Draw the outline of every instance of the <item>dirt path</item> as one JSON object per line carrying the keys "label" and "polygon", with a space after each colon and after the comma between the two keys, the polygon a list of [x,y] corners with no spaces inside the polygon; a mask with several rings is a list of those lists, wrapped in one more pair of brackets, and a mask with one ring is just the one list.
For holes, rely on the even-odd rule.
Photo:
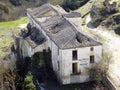
{"label": "dirt path", "polygon": [[[106,52],[108,52],[112,55],[111,58],[110,64],[108,72],[109,75],[112,79],[114,83],[118,86],[120,81],[120,37],[109,32],[110,31],[104,30],[103,29],[99,27],[100,28],[95,28],[88,26],[90,27],[85,27],[91,31],[93,31],[96,35],[104,38],[106,40],[102,42],[104,43],[102,44],[104,44],[106,48],[102,48],[108,51]],[[90,16],[89,15],[86,19],[86,24],[88,24],[90,20]]]}

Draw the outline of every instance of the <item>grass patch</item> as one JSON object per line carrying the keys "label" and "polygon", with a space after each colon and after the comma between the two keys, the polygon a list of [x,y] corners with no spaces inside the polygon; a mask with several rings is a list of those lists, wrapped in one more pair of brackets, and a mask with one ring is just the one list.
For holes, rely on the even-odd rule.
{"label": "grass patch", "polygon": [[14,35],[19,35],[17,34],[21,32],[21,28],[18,27],[22,24],[23,24],[27,23],[27,19],[28,18],[24,17],[19,19],[18,20],[6,22],[0,22],[0,58],[3,58],[6,54],[10,53],[10,47],[11,43],[15,42],[14,41],[12,37],[12,33],[16,34]]}
{"label": "grass patch", "polygon": [[36,90],[35,84],[33,82],[33,74],[32,76],[31,72],[29,72],[26,77],[24,83],[24,90]]}
{"label": "grass patch", "polygon": [[19,26],[21,24],[27,23],[27,18],[25,17],[22,18],[14,21],[4,22],[0,22],[0,31],[3,30],[7,30],[12,29]]}

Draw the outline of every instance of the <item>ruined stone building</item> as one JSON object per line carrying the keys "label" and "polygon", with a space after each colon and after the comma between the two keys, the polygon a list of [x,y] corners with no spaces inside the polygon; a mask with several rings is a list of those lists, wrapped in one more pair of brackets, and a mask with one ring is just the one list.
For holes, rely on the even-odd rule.
{"label": "ruined stone building", "polygon": [[97,63],[102,59],[102,44],[98,41],[92,38],[88,35],[82,32],[78,27],[78,23],[75,22],[77,22],[81,23],[81,17],[79,13],[74,12],[68,13],[65,11],[59,6],[54,6],[50,4],[46,4],[34,9],[29,9],[27,10],[28,22],[28,29],[27,34],[23,35],[22,36],[19,41],[20,41],[21,53],[23,56],[24,57],[28,56],[31,57],[35,52],[39,52],[43,50],[43,49],[47,49],[49,47],[51,51],[53,71],[54,71],[60,83],[65,84],[76,83],[85,82],[89,81],[89,70],[92,64]]}

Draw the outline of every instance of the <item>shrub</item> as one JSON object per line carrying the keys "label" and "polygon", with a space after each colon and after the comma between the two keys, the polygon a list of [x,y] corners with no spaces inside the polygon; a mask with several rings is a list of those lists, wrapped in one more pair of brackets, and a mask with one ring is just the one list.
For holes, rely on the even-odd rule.
{"label": "shrub", "polygon": [[8,7],[2,3],[0,3],[0,9],[4,11],[4,12],[8,14],[9,12],[9,7]]}
{"label": "shrub", "polygon": [[63,4],[63,8],[68,9],[74,10],[83,5],[90,0],[64,0]]}
{"label": "shrub", "polygon": [[10,0],[11,4],[15,5],[16,6],[22,5],[21,4],[21,0]]}
{"label": "shrub", "polygon": [[29,72],[26,77],[24,83],[24,90],[36,90],[36,88],[33,82],[33,77],[30,72]]}
{"label": "shrub", "polygon": [[41,60],[42,62],[43,58],[43,53],[42,52],[38,52],[34,54],[32,58],[32,65],[34,66],[38,66],[40,63]]}
{"label": "shrub", "polygon": [[[113,2],[112,4],[107,0],[103,1],[105,2],[98,2],[100,3],[96,2],[96,4],[92,5],[90,12],[91,20],[92,23],[95,24],[97,23],[96,27],[97,25],[98,27],[101,23],[102,22],[108,18],[110,16],[119,12],[119,10],[116,2]],[[104,23],[101,24],[104,25]]]}
{"label": "shrub", "polygon": [[0,21],[7,21],[13,19],[14,19],[14,17],[13,10],[10,9],[12,8],[8,5],[4,3],[1,3],[0,1]]}

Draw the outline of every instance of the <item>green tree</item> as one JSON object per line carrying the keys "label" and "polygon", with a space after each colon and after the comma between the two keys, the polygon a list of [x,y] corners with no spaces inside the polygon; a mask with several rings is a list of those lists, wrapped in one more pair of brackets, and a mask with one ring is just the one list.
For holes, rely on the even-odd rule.
{"label": "green tree", "polygon": [[36,90],[36,88],[33,82],[33,77],[30,72],[29,72],[26,77],[24,83],[24,90]]}
{"label": "green tree", "polygon": [[42,52],[38,52],[34,54],[32,58],[32,66],[38,66],[40,63],[41,60],[42,62],[43,58],[43,53]]}
{"label": "green tree", "polygon": [[73,10],[78,8],[79,7],[83,5],[88,1],[90,0],[64,0],[63,6],[65,9],[68,8]]}

